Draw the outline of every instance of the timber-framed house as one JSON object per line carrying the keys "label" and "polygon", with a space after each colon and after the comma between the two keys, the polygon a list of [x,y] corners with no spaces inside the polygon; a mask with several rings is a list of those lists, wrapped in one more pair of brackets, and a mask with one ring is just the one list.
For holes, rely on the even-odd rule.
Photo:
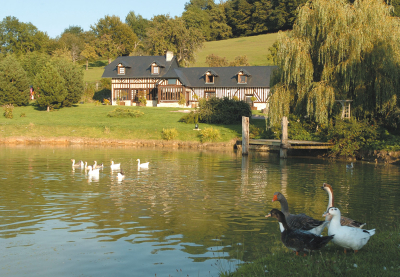
{"label": "timber-framed house", "polygon": [[179,107],[180,98],[184,98],[186,106],[195,106],[200,98],[221,97],[235,98],[247,102],[258,109],[262,109],[266,107],[268,100],[270,87],[269,85],[272,72],[276,67],[272,66],[215,67],[199,67],[187,68],[179,67],[178,63],[172,52],[168,51],[165,56],[127,56],[119,57],[106,66],[102,78],[112,78],[111,95],[111,105],[137,105],[140,95],[146,97],[147,106],[166,107]]}

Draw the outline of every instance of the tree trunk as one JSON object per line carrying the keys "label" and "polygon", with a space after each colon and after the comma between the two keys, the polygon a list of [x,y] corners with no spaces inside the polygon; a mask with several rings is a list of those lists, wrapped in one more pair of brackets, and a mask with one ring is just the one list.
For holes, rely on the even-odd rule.
{"label": "tree trunk", "polygon": [[50,110],[50,107],[48,105],[47,107],[47,112],[51,111]]}
{"label": "tree trunk", "polygon": [[88,60],[87,58],[86,65],[86,72],[88,69]]}

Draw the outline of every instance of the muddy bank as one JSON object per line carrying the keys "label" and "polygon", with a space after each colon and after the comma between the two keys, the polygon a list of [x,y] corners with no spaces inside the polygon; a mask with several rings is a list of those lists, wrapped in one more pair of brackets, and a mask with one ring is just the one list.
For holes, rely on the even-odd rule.
{"label": "muddy bank", "polygon": [[9,137],[7,138],[0,138],[0,144],[6,144],[15,145],[19,144],[32,145],[77,145],[100,146],[116,146],[139,147],[162,147],[179,149],[177,148],[198,149],[210,149],[233,150],[235,145],[236,141],[221,143],[205,143],[195,142],[175,141],[153,140],[130,140],[95,138],[84,138],[62,137],[54,137],[50,138],[44,137],[35,138],[23,137]]}

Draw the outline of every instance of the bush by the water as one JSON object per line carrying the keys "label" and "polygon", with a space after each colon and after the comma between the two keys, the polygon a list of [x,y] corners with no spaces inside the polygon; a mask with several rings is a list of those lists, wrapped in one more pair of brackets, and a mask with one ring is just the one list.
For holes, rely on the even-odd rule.
{"label": "bush by the water", "polygon": [[178,131],[174,128],[169,129],[163,128],[162,135],[162,139],[164,140],[168,140],[166,141],[172,140],[178,136]]}
{"label": "bush by the water", "polygon": [[199,134],[201,143],[202,142],[214,142],[218,141],[221,137],[220,132],[218,129],[215,129],[211,127],[210,128],[206,128],[203,130],[201,130]]}
{"label": "bush by the water", "polygon": [[346,120],[341,120],[340,118],[336,118],[335,122],[330,124],[327,135],[327,139],[335,145],[331,150],[330,156],[337,156],[354,157],[358,151],[374,143],[378,137],[377,126],[367,120],[363,120],[357,121],[356,119]]}
{"label": "bush by the water", "polygon": [[144,113],[140,111],[128,109],[118,108],[115,109],[107,114],[108,117],[114,117],[125,118],[127,117],[136,118],[141,116],[145,114]]}
{"label": "bush by the water", "polygon": [[192,123],[197,123],[197,121],[201,123],[218,124],[237,124],[241,122],[242,116],[251,117],[252,113],[249,104],[242,101],[233,100],[226,97],[221,99],[222,98],[211,97],[213,98],[205,99],[203,98],[199,100],[199,107],[197,111],[183,116],[180,120],[181,122]]}

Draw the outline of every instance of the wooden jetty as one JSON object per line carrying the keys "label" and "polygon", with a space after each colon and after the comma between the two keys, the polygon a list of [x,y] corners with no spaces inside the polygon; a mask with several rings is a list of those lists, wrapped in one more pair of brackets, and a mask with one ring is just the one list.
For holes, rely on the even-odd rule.
{"label": "wooden jetty", "polygon": [[236,143],[237,148],[242,148],[242,156],[248,155],[248,150],[263,151],[280,151],[280,158],[287,159],[288,152],[293,152],[297,150],[302,151],[308,155],[311,150],[328,150],[332,148],[334,144],[323,142],[291,140],[288,139],[288,121],[287,117],[282,117],[282,136],[281,140],[273,139],[249,139],[249,121],[248,117],[242,116],[242,140]]}

